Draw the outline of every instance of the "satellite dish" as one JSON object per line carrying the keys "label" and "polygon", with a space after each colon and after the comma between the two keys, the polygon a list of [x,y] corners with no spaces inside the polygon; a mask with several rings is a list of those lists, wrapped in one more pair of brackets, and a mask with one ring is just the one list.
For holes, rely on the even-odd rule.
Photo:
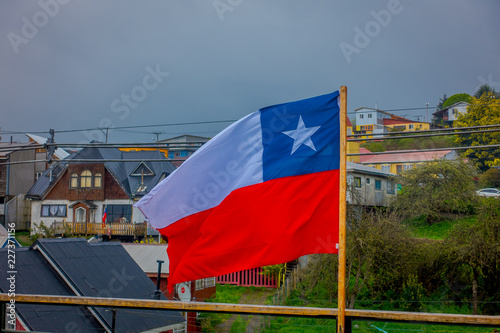
{"label": "satellite dish", "polygon": [[177,285],[177,292],[178,296],[181,301],[187,302],[191,300],[191,294],[190,289],[187,283],[181,283]]}

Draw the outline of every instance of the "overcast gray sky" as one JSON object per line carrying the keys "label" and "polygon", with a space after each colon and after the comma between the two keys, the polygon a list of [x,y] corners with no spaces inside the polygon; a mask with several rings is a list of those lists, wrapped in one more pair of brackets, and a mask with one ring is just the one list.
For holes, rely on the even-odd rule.
{"label": "overcast gray sky", "polygon": [[[160,0],[156,1],[94,0],[42,0],[36,1],[2,0],[0,15],[0,122],[2,141],[10,140],[9,131],[48,131],[50,127],[59,130],[212,121],[238,119],[262,107],[329,93],[344,85],[348,86],[348,112],[363,106],[391,109],[425,107],[428,101],[430,115],[443,94],[473,93],[481,83],[488,83],[500,91],[500,1],[494,0],[380,0],[337,1],[329,0]],[[152,132],[161,130],[160,140],[185,133],[212,137],[229,123],[200,125],[138,128],[134,132],[110,131],[109,142],[152,142]],[[104,138],[98,129],[83,132],[57,133],[55,141],[76,143]],[[427,114],[425,110],[397,112],[410,119]],[[26,141],[26,136],[14,135],[15,140]]]}

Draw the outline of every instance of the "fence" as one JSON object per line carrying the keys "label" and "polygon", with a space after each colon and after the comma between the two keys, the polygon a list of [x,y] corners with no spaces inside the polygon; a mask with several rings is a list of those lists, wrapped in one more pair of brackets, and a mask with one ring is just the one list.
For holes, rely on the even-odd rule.
{"label": "fence", "polygon": [[133,224],[127,223],[109,223],[105,224],[99,223],[77,222],[54,222],[53,226],[54,226],[56,234],[60,235],[64,234],[85,235],[98,235],[121,236],[146,236],[147,230],[146,223]]}
{"label": "fence", "polygon": [[276,280],[262,274],[262,268],[258,268],[250,269],[238,272],[228,274],[217,277],[217,283],[224,284],[230,284],[239,286],[243,286],[268,287],[273,288],[277,287]]}

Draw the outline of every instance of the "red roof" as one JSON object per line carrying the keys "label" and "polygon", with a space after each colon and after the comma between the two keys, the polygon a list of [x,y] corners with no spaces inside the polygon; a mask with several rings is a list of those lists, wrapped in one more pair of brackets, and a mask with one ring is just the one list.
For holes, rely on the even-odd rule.
{"label": "red roof", "polygon": [[347,127],[352,127],[352,124],[349,118],[347,117],[346,116],[347,122]]}
{"label": "red roof", "polygon": [[[359,161],[364,164],[396,163],[401,162],[421,162],[430,161],[442,158],[448,154],[452,152],[452,150],[444,150],[440,151],[434,151],[420,152],[418,151],[406,153],[395,153],[391,154],[371,155],[359,156],[363,158]],[[361,147],[360,152],[361,154]]]}
{"label": "red roof", "polygon": [[383,124],[384,126],[391,125],[403,124],[412,123],[416,123],[418,122],[406,119],[383,119]]}
{"label": "red roof", "polygon": [[[374,156],[375,155],[360,155],[360,163],[362,163]],[[368,149],[361,147],[360,146],[359,151],[360,154],[364,154],[371,153]]]}

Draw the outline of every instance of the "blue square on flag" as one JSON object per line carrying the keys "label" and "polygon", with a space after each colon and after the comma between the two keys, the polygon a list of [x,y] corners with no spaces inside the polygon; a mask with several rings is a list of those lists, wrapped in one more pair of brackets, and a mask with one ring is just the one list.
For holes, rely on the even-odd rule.
{"label": "blue square on flag", "polygon": [[338,91],[330,94],[294,102],[277,105],[261,109],[261,120],[263,151],[263,181],[282,177],[293,176],[331,170],[339,169],[339,157],[340,134]]}

